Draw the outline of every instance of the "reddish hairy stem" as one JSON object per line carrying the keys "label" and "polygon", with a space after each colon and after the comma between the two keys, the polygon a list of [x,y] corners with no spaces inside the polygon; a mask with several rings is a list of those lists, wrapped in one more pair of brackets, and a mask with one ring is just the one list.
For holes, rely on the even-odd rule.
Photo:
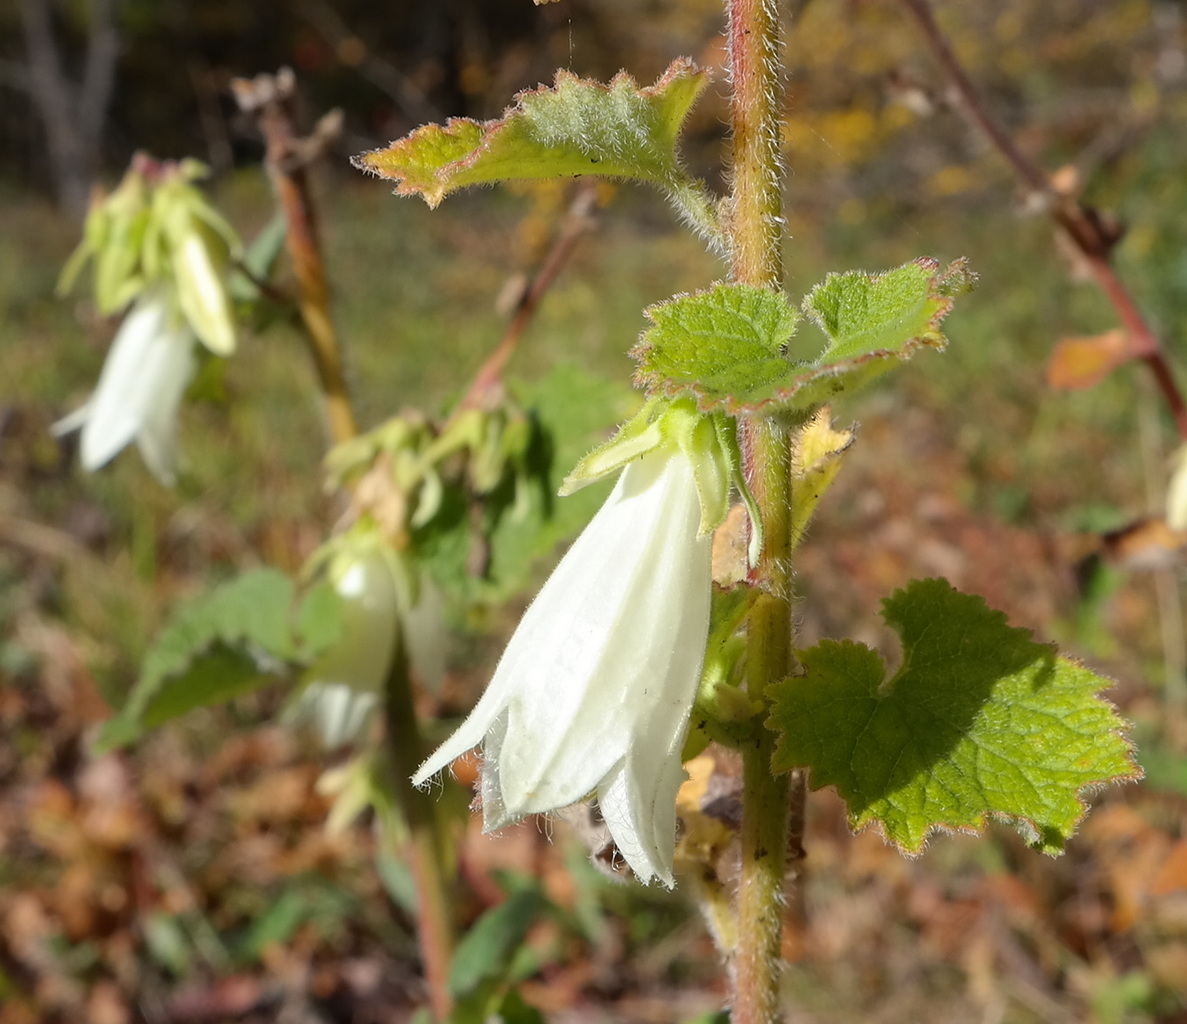
{"label": "reddish hairy stem", "polygon": [[[781,76],[778,12],[775,0],[727,0],[729,52],[732,88],[733,167],[726,228],[731,240],[732,279],[758,287],[780,287],[782,272]],[[773,776],[770,765],[776,736],[760,727],[753,743],[743,750],[743,813],[738,901],[738,938],[734,968],[731,1019],[734,1024],[772,1024],[779,1019],[782,923],[787,859],[790,775]],[[774,417],[756,416],[742,421],[741,434],[747,482],[758,504],[764,528],[764,547],[750,583],[763,591],[748,619],[747,685],[751,696],[763,702],[769,685],[789,675],[793,667],[790,564],[790,450],[788,426]]]}
{"label": "reddish hairy stem", "polygon": [[1072,198],[1054,193],[1046,173],[1017,147],[1011,137],[991,116],[935,20],[927,0],[901,0],[902,4],[915,19],[941,68],[959,100],[958,108],[1003,156],[1020,182],[1044,198],[1053,219],[1083,256],[1096,282],[1113,306],[1127,333],[1131,358],[1143,362],[1149,369],[1172,415],[1181,438],[1187,442],[1187,407],[1161,344],[1111,264],[1113,238],[1109,237],[1091,211]]}

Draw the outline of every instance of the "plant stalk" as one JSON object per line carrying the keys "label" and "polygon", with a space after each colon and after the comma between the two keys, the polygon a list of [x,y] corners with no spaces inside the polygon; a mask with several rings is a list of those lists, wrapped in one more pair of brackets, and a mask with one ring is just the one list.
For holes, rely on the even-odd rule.
{"label": "plant stalk", "polygon": [[578,186],[552,246],[531,282],[526,286],[500,341],[484,363],[458,406],[458,410],[489,407],[495,405],[502,392],[502,374],[544,296],[564,266],[580,238],[591,227],[591,216],[597,201],[597,179],[587,178]]}
{"label": "plant stalk", "polygon": [[[739,283],[778,289],[782,276],[782,205],[780,28],[775,0],[727,0],[729,52],[732,84],[733,168],[726,223],[731,242],[732,276]],[[776,735],[761,726],[751,744],[743,750],[743,810],[741,868],[738,901],[738,942],[733,976],[732,1024],[772,1024],[779,1020],[779,989],[784,891],[787,865],[790,775],[775,776],[769,768]],[[751,696],[765,703],[768,686],[790,675],[794,667],[791,606],[790,427],[777,417],[752,416],[741,423],[746,479],[761,511],[765,545],[749,582],[764,590],[749,618],[746,686]]]}
{"label": "plant stalk", "polygon": [[386,682],[384,704],[387,748],[391,764],[391,783],[394,798],[407,823],[410,835],[406,852],[416,884],[418,933],[431,1011],[436,1022],[445,1022],[453,1006],[447,984],[454,948],[453,912],[449,881],[444,874],[447,859],[432,795],[414,787],[411,781],[424,756],[414,704],[407,652],[402,630],[398,628],[391,666]]}
{"label": "plant stalk", "polygon": [[1006,160],[1019,183],[1045,199],[1050,216],[1070,243],[1080,252],[1098,287],[1105,294],[1128,334],[1131,358],[1146,364],[1173,419],[1181,440],[1187,441],[1187,403],[1177,383],[1164,347],[1112,266],[1112,250],[1117,239],[1104,229],[1096,212],[1080,203],[1073,196],[1055,193],[1046,172],[1022,152],[1010,135],[994,120],[935,19],[927,0],[900,0],[907,11],[914,18],[958,100],[954,105]]}
{"label": "plant stalk", "polygon": [[342,369],[341,350],[331,318],[329,289],[322,260],[315,214],[306,171],[307,164],[321,154],[337,127],[335,115],[327,115],[311,138],[301,138],[296,131],[295,104],[295,76],[286,68],[275,76],[261,75],[253,80],[236,80],[232,85],[240,108],[254,115],[266,144],[266,162],[287,227],[286,246],[298,283],[299,293],[297,302],[326,407],[331,436],[336,444],[357,436],[358,429]]}

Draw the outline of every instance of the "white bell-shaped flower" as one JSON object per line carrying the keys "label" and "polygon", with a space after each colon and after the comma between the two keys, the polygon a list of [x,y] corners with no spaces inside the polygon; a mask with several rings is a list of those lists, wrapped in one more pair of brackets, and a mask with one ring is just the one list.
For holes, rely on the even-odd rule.
{"label": "white bell-shaped flower", "polygon": [[143,294],[127,314],[112,344],[93,395],[86,404],[54,425],[55,435],[81,428],[81,463],[88,472],[102,467],[134,439],[151,473],[168,486],[174,481],[176,457],[176,416],[182,398],[194,370],[194,335],[185,323],[172,313],[166,292],[157,290]]}
{"label": "white bell-shaped flower", "polygon": [[343,631],[338,641],[305,672],[307,683],[294,709],[294,716],[314,720],[327,747],[332,749],[359,738],[380,699],[394,651],[399,623],[399,603],[395,579],[383,553],[378,547],[361,553],[347,553],[336,560],[329,573],[332,584],[342,601]]}
{"label": "white bell-shaped flower", "polygon": [[481,700],[453,736],[426,761],[413,780],[419,786],[470,748],[483,744],[482,799],[486,830],[496,829],[520,817],[573,804],[593,792],[620,852],[642,882],[657,878],[671,886],[676,826],[675,797],[684,777],[681,755],[704,658],[709,623],[711,588],[711,530],[702,528],[702,509],[693,462],[682,447],[666,442],[626,464],[608,500],[571,547],[526,612]]}

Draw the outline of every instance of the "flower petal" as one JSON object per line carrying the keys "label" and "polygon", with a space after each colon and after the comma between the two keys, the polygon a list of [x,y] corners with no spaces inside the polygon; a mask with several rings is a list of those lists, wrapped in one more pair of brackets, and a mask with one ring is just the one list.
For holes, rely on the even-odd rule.
{"label": "flower petal", "polygon": [[170,338],[161,338],[154,353],[158,362],[152,371],[157,378],[155,398],[147,405],[137,437],[137,444],[146,465],[156,478],[166,485],[172,485],[175,477],[176,457],[176,428],[179,407],[195,368],[192,338],[187,330],[181,329]]}
{"label": "flower petal", "polygon": [[505,808],[514,816],[551,809],[583,798],[640,743],[668,745],[669,737],[638,736],[637,723],[651,719],[657,707],[670,707],[678,718],[687,718],[698,681],[708,623],[710,587],[710,541],[696,536],[701,510],[690,464],[683,456],[661,451],[629,465],[612,495],[571,549],[524,618],[495,676],[510,670],[521,680],[508,704],[507,739],[497,763]]}
{"label": "flower petal", "polygon": [[137,440],[149,469],[164,483],[172,483],[176,411],[193,370],[192,337],[187,329],[170,326],[167,300],[158,292],[141,299],[124,320],[108,354],[95,392],[88,404],[55,426],[58,432],[82,423],[81,462],[88,472],[100,468],[133,439]]}
{"label": "flower petal", "polygon": [[84,470],[93,471],[104,465],[133,439],[141,423],[143,405],[150,392],[137,384],[142,380],[145,361],[165,323],[168,311],[163,301],[142,300],[136,304],[121,324],[106,358],[96,389],[88,405],[88,416],[82,427],[81,459]]}
{"label": "flower petal", "polygon": [[332,749],[357,738],[375,706],[389,670],[399,627],[398,597],[394,578],[383,553],[377,549],[343,559],[333,586],[343,601],[343,632],[335,645],[315,662],[305,674],[308,684],[298,700],[296,714],[314,719],[317,723],[326,746]]}

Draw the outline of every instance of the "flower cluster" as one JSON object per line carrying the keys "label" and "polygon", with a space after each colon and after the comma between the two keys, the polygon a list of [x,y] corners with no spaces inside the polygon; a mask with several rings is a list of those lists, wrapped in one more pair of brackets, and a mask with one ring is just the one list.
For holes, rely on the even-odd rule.
{"label": "flower cluster", "polygon": [[138,153],[120,186],[110,195],[95,202],[88,214],[84,238],[62,272],[58,292],[69,290],[85,262],[94,262],[94,299],[101,313],[128,311],[115,338],[91,401],[55,425],[58,434],[81,428],[81,461],[88,472],[104,465],[134,439],[152,473],[165,484],[172,484],[175,473],[175,421],[180,402],[194,371],[196,341],[220,357],[232,354],[235,346],[235,330],[225,276],[230,256],[239,244],[232,230],[192,184],[207,172],[198,162],[161,163]]}

